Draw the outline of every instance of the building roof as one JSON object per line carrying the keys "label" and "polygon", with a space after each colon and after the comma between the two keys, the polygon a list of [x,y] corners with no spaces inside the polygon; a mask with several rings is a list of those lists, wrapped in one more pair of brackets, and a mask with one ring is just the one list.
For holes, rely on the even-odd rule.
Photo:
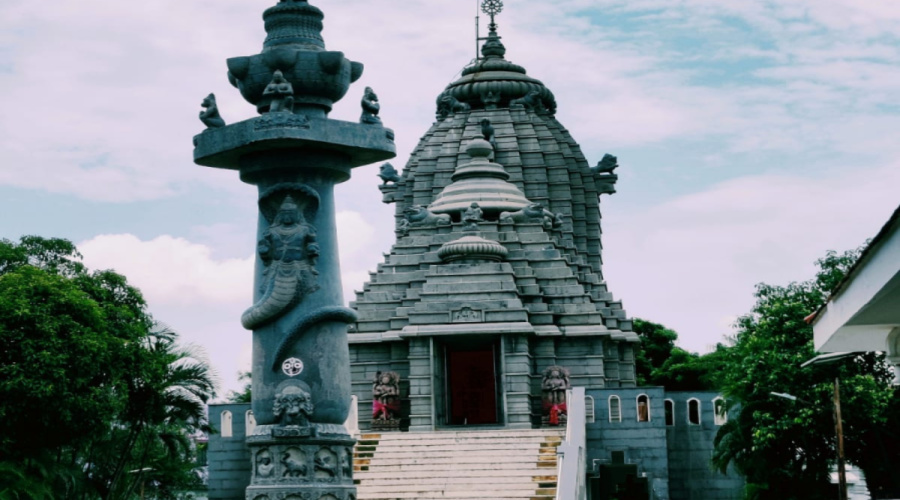
{"label": "building roof", "polygon": [[890,345],[900,340],[900,208],[899,206],[867,247],[825,304],[812,319],[816,349],[823,352],[854,351],[888,351],[900,356],[897,346]]}

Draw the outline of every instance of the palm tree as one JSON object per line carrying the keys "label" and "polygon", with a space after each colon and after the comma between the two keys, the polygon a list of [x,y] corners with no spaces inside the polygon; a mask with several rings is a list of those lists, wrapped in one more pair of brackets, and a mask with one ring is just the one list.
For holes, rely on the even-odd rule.
{"label": "palm tree", "polygon": [[176,344],[177,334],[165,324],[156,321],[136,353],[135,371],[129,382],[128,406],[124,414],[123,423],[127,429],[124,439],[119,443],[120,449],[117,462],[112,472],[105,498],[129,498],[138,486],[142,489],[148,478],[156,489],[166,489],[186,480],[192,473],[192,436],[211,430],[206,414],[206,403],[215,396],[216,379],[201,350],[195,346],[183,347]]}

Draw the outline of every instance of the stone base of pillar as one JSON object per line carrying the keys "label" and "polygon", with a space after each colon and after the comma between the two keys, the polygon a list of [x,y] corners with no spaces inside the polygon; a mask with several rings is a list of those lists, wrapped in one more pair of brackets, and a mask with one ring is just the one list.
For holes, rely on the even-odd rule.
{"label": "stone base of pillar", "polygon": [[353,448],[355,441],[342,425],[314,424],[299,430],[291,426],[260,425],[256,427],[251,435],[247,437],[247,444],[251,454],[252,464],[251,484],[246,488],[246,500],[356,500],[356,488],[353,481]]}

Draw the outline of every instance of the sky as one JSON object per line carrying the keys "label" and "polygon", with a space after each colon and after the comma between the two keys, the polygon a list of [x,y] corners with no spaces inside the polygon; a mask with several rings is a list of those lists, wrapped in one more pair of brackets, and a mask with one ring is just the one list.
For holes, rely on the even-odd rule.
{"label": "sky", "polygon": [[[677,331],[681,348],[703,353],[732,333],[733,321],[752,309],[755,283],[781,284],[810,278],[825,251],[853,249],[875,234],[900,201],[900,3],[881,0],[507,0],[497,20],[508,58],[553,90],[559,106],[557,118],[572,133],[593,165],[607,152],[619,157],[617,194],[602,199],[604,278],[629,315],[661,323]],[[26,233],[74,240],[92,269],[116,269],[142,290],[152,313],[206,353],[221,382],[220,395],[239,388],[237,372],[249,369],[251,335],[240,326],[240,313],[250,305],[256,214],[256,188],[240,182],[235,172],[198,167],[192,163],[192,137],[204,129],[197,116],[202,98],[212,91],[228,124],[252,117],[256,112],[226,80],[225,58],[259,53],[265,35],[260,15],[274,0],[155,0],[147,2],[96,0],[3,0],[0,13],[0,237],[15,240]],[[325,13],[325,45],[365,64],[365,71],[330,117],[357,122],[362,89],[371,85],[380,97],[382,121],[396,132],[399,168],[434,119],[434,99],[475,55],[476,0],[313,0]],[[380,203],[376,164],[355,169],[351,180],[337,188],[338,231],[345,298],[350,301],[393,242],[393,207]]]}

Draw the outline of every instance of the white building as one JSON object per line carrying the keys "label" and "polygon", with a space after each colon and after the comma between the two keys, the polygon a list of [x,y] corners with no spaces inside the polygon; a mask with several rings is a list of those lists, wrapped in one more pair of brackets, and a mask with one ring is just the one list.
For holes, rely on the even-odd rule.
{"label": "white building", "polygon": [[900,206],[890,218],[863,253],[848,275],[813,319],[815,349],[820,352],[882,351],[887,353],[888,358],[895,366],[895,372],[900,373]]}

